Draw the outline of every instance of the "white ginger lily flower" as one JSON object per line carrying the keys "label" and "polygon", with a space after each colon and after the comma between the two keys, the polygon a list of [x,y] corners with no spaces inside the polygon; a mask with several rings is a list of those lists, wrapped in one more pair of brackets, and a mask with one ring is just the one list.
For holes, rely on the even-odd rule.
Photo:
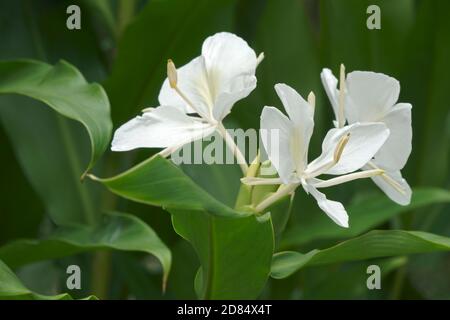
{"label": "white ginger lily flower", "polygon": [[[263,144],[270,160],[279,174],[279,178],[243,178],[242,182],[250,185],[281,184],[277,192],[268,197],[255,207],[257,212],[262,212],[277,200],[293,192],[298,186],[302,185],[303,189],[317,200],[319,206],[334,222],[343,227],[348,227],[348,216],[344,207],[340,202],[329,200],[317,189],[332,186],[356,179],[370,177],[381,174],[383,170],[377,169],[353,173],[352,172],[359,169],[367,163],[385,142],[390,132],[383,123],[377,123],[355,124],[341,128],[331,129],[327,134],[322,145],[322,154],[308,165],[308,148],[314,125],[314,96],[311,92],[307,102],[292,88],[284,84],[276,84],[275,88],[289,117],[274,107],[264,107],[261,117],[261,135]],[[342,175],[328,180],[322,180],[317,178],[321,174]],[[278,135],[277,139],[273,139],[274,134]]]}
{"label": "white ginger lily flower", "polygon": [[138,148],[166,148],[159,153],[164,156],[168,156],[184,145],[198,139],[208,136],[216,130],[221,134],[228,145],[235,152],[238,162],[245,172],[247,165],[245,159],[224,127],[221,122],[230,112],[232,107],[237,101],[246,97],[256,86],[255,70],[258,64],[263,58],[263,53],[257,58],[254,50],[249,47],[246,41],[231,33],[222,32],[207,38],[203,43],[201,55],[177,70],[171,60],[168,61],[168,77],[164,82],[159,94],[160,107],[143,109],[143,115],[129,121],[116,130],[112,144],[112,151],[126,151]]}
{"label": "white ginger lily flower", "polygon": [[397,103],[401,86],[397,80],[382,73],[355,71],[348,74],[346,79],[344,66],[342,64],[339,81],[340,89],[337,88],[338,81],[329,69],[322,69],[321,79],[336,116],[335,126],[342,127],[346,121],[349,123],[382,122],[389,128],[390,132],[389,138],[375,155],[373,160],[369,161],[362,169],[367,170],[379,168],[385,170],[384,174],[371,178],[375,183],[390,199],[399,204],[406,205],[410,203],[412,191],[406,180],[402,176],[400,171],[405,165],[412,150],[411,103]]}

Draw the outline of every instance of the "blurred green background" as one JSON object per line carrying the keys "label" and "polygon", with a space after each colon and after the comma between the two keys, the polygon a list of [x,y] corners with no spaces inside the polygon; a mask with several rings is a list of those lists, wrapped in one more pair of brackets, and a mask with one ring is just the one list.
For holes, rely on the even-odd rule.
{"label": "blurred green background", "polygon": [[[312,157],[318,154],[321,141],[332,122],[332,111],[320,83],[321,68],[328,67],[336,73],[340,63],[344,63],[348,72],[355,70],[368,70],[385,73],[399,79],[401,86],[400,101],[413,104],[413,151],[403,174],[412,187],[431,186],[449,189],[450,104],[448,96],[450,87],[450,2],[445,0],[387,0],[383,1],[347,0],[151,0],[147,1],[119,0],[54,1],[46,0],[0,0],[0,59],[30,58],[53,63],[63,59],[76,66],[89,81],[96,81],[104,85],[111,103],[114,128],[138,113],[144,107],[157,106],[157,96],[164,77],[166,60],[171,57],[179,67],[199,54],[203,39],[219,31],[231,31],[244,38],[257,53],[264,51],[266,58],[257,70],[258,86],[250,96],[237,104],[227,119],[226,127],[258,128],[260,113],[264,105],[281,106],[272,85],[279,82],[287,83],[304,95],[313,90],[317,95],[316,120]],[[72,261],[84,267],[83,289],[70,294],[81,297],[91,293],[107,298],[195,298],[192,282],[198,265],[193,249],[172,230],[169,215],[161,209],[137,204],[107,195],[101,187],[89,182],[77,189],[79,173],[90,157],[87,134],[77,125],[43,108],[36,108],[31,100],[17,97],[1,97],[0,102],[2,155],[1,159],[0,246],[16,238],[34,238],[48,234],[54,226],[50,218],[62,211],[76,213],[80,197],[89,189],[89,196],[102,201],[92,201],[92,206],[106,209],[115,208],[135,214],[152,226],[173,252],[174,262],[166,295],[161,294],[159,269],[156,261],[141,254],[123,253],[86,254],[28,265],[16,271],[25,284],[37,292],[49,294],[60,292],[65,282],[65,265]],[[356,298],[401,298],[450,299],[450,256],[447,252],[376,261],[389,271],[383,281],[383,291],[369,292],[365,286],[367,262],[348,263],[303,270],[287,280],[269,280],[262,298]],[[450,237],[450,205],[435,205],[406,213],[378,227],[427,231]],[[213,166],[202,170],[186,167],[185,171],[224,202],[231,202],[237,191],[238,175],[233,167],[219,170]],[[108,153],[94,171],[101,176],[108,176],[121,171],[149,156],[152,151],[146,150],[118,154]],[[362,201],[371,194],[381,192],[369,181],[358,181],[329,192],[329,197],[347,204]],[[325,224],[333,224],[319,210],[313,200],[300,193],[296,197],[289,225],[305,224],[310,219],[323,219]],[[73,3],[80,5],[82,16],[82,30],[66,29],[66,7]],[[368,30],[366,9],[373,3],[381,8],[381,30]],[[294,245],[287,243],[285,248],[305,250],[336,242],[324,240]],[[90,266],[92,258],[102,261],[101,282],[97,281],[98,272]],[[223,179],[233,179],[236,187],[230,189]],[[67,122],[68,131],[62,131],[60,122]]]}

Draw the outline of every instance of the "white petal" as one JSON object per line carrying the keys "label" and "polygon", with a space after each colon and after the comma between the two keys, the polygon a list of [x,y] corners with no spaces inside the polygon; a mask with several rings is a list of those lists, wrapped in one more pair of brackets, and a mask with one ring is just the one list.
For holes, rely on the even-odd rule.
{"label": "white petal", "polygon": [[204,57],[206,70],[213,100],[215,104],[214,113],[216,120],[220,120],[227,115],[235,102],[247,96],[256,86],[255,72],[257,64],[257,58],[253,49],[249,47],[246,41],[232,33],[222,32],[207,38],[204,42],[202,48],[202,56]]}
{"label": "white petal", "polygon": [[285,184],[289,182],[294,170],[294,165],[290,147],[290,140],[292,135],[293,125],[291,121],[279,110],[273,107],[269,107],[265,106],[261,115],[261,138],[265,149],[272,164],[276,169],[280,177]]}
{"label": "white petal", "polygon": [[206,71],[204,58],[201,56],[196,58],[195,58],[185,65],[177,69],[177,77],[178,79],[177,86],[181,92],[185,95],[194,106],[196,110],[193,110],[188,104],[174,89],[170,87],[168,79],[166,78],[161,88],[158,99],[161,105],[168,105],[177,107],[186,113],[197,113],[197,111],[203,116],[207,118],[210,117],[214,102],[214,98],[210,89]]}
{"label": "white petal", "polygon": [[245,75],[240,77],[236,77],[229,92],[224,92],[220,93],[216,99],[216,103],[213,110],[213,114],[214,118],[218,121],[222,120],[230,113],[231,109],[236,102],[246,97],[253,91],[256,86],[257,81],[255,76],[251,75]]}
{"label": "white petal", "polygon": [[400,88],[399,82],[395,79],[384,74],[364,71],[355,71],[347,74],[347,90],[348,100],[346,100],[345,111],[346,116],[350,123],[361,122],[378,122],[390,109],[394,105],[398,99]]}
{"label": "white petal", "polygon": [[411,152],[412,146],[411,105],[407,103],[399,103],[392,108],[381,121],[386,124],[390,131],[390,136],[375,156],[375,160],[384,168],[391,171],[400,170],[405,166]]}
{"label": "white petal", "polygon": [[306,192],[311,194],[317,201],[320,208],[337,224],[342,227],[348,228],[348,217],[347,213],[345,209],[341,203],[336,201],[328,200],[324,194],[320,192],[313,186],[309,184],[304,184],[303,186]]}
{"label": "white petal", "polygon": [[254,50],[250,48],[245,40],[231,33],[221,32],[207,38],[204,42],[202,48],[202,55],[205,60],[205,65],[209,79],[213,85],[214,90],[217,94],[223,92],[231,92],[233,88],[237,89],[234,80],[245,75],[255,75],[257,59]]}
{"label": "white petal", "polygon": [[332,162],[336,147],[343,136],[350,132],[349,139],[337,164],[322,173],[336,175],[349,173],[359,169],[372,159],[372,158],[384,143],[389,135],[389,131],[383,123],[357,123],[338,129],[331,129],[327,134],[322,145],[322,154],[316,159],[308,165],[307,173],[314,172],[328,163]]}
{"label": "white petal", "polygon": [[339,118],[338,117],[339,99],[339,91],[337,87],[338,83],[338,79],[334,76],[331,70],[327,68],[324,68],[321,73],[320,75],[322,83],[332,106],[335,115],[335,119]]}
{"label": "white petal", "polygon": [[285,84],[276,84],[275,89],[290,119],[294,125],[293,135],[291,138],[291,151],[294,158],[294,165],[298,171],[303,172],[307,163],[307,154],[311,137],[313,132],[314,124],[314,107],[312,106],[306,101],[292,88]]}
{"label": "white petal", "polygon": [[282,83],[275,84],[275,89],[289,117],[296,125],[301,126],[305,125],[312,126],[313,124],[314,109],[296,90],[291,87],[287,85]]}
{"label": "white petal", "polygon": [[167,106],[162,106],[135,118],[124,124],[115,131],[111,149],[114,151],[126,151],[138,148],[164,148],[182,145],[209,135],[214,131],[214,126],[200,122],[198,118],[188,116],[175,107]]}
{"label": "white petal", "polygon": [[[406,180],[402,177],[401,172],[397,170],[398,171],[385,171],[387,176],[380,176],[372,177],[372,179],[379,188],[393,201],[401,205],[409,205],[411,199],[412,191]],[[370,167],[366,165],[365,169],[369,169]]]}

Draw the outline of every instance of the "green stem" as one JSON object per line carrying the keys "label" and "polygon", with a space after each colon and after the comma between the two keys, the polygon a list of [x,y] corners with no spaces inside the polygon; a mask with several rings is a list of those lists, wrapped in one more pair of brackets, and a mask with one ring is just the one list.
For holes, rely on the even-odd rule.
{"label": "green stem", "polygon": [[405,265],[404,265],[398,269],[395,276],[394,281],[392,292],[390,299],[393,300],[398,300],[400,299],[402,294],[403,288],[406,278],[406,262]]}
{"label": "green stem", "polygon": [[273,204],[280,199],[295,191],[299,184],[289,184],[287,185],[280,185],[279,189],[274,193],[259,203],[255,208],[257,212],[262,213],[262,212]]}
{"label": "green stem", "polygon": [[110,266],[111,262],[111,251],[99,251],[94,254],[92,268],[92,275],[91,288],[94,293],[98,298],[103,299],[108,299],[109,282],[111,270]]}
{"label": "green stem", "polygon": [[[111,276],[111,251],[100,251],[95,254],[93,259],[92,270],[93,278],[92,276],[91,286],[92,290],[99,298],[106,299],[108,298],[109,287]],[[104,208],[104,211],[114,211],[117,205],[118,198],[112,193],[106,192],[103,197],[102,202],[102,208]],[[113,158],[109,158],[105,165],[104,176],[112,176],[115,171],[116,173],[117,166],[117,162]]]}

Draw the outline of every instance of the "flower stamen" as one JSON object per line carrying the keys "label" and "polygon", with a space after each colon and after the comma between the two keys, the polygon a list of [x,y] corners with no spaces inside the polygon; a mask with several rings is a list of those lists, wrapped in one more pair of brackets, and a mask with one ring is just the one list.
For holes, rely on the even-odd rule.
{"label": "flower stamen", "polygon": [[151,112],[155,110],[157,108],[152,107],[148,107],[141,110],[142,113]]}
{"label": "flower stamen", "polygon": [[344,126],[345,122],[344,110],[345,98],[345,89],[346,91],[345,82],[345,68],[344,64],[341,64],[340,67],[339,91],[339,100],[338,121],[338,127],[341,128]]}
{"label": "flower stamen", "polygon": [[[386,173],[385,172],[381,174],[381,177],[390,185],[400,193],[404,195],[406,195],[406,192],[402,186],[390,176]],[[374,162],[369,162],[368,165],[375,169],[379,169],[380,168],[373,163]]]}
{"label": "flower stamen", "polygon": [[171,59],[168,59],[167,64],[167,75],[169,82],[171,88],[175,89],[177,86],[177,71],[175,65]]}
{"label": "flower stamen", "polygon": [[347,135],[342,136],[337,145],[334,152],[332,160],[324,164],[311,172],[307,173],[304,178],[307,179],[313,178],[318,176],[330,169],[338,163],[344,150],[344,149],[348,142],[350,135],[350,133],[345,134]]}
{"label": "flower stamen", "polygon": [[167,75],[169,82],[170,87],[175,90],[176,93],[185,101],[187,105],[193,109],[195,113],[199,115],[207,121],[212,124],[215,124],[212,120],[205,117],[203,115],[200,111],[200,109],[196,107],[186,95],[181,91],[177,85],[177,71],[175,65],[171,59],[168,59],[167,66]]}
{"label": "flower stamen", "polygon": [[313,91],[311,91],[308,96],[307,99],[308,103],[313,107],[314,110],[315,107],[315,100],[316,102],[315,93],[314,95]]}
{"label": "flower stamen", "polygon": [[258,56],[256,62],[256,66],[258,67],[260,63],[264,60],[265,57],[264,52],[261,52]]}
{"label": "flower stamen", "polygon": [[345,175],[330,179],[319,182],[313,185],[317,188],[322,188],[334,186],[340,184],[358,179],[374,177],[375,176],[384,174],[384,170],[380,169],[371,169],[373,170],[369,170],[361,171]]}
{"label": "flower stamen", "polygon": [[334,153],[333,158],[334,163],[337,164],[340,159],[345,147],[349,140],[350,134],[351,133],[348,133],[340,139]]}

